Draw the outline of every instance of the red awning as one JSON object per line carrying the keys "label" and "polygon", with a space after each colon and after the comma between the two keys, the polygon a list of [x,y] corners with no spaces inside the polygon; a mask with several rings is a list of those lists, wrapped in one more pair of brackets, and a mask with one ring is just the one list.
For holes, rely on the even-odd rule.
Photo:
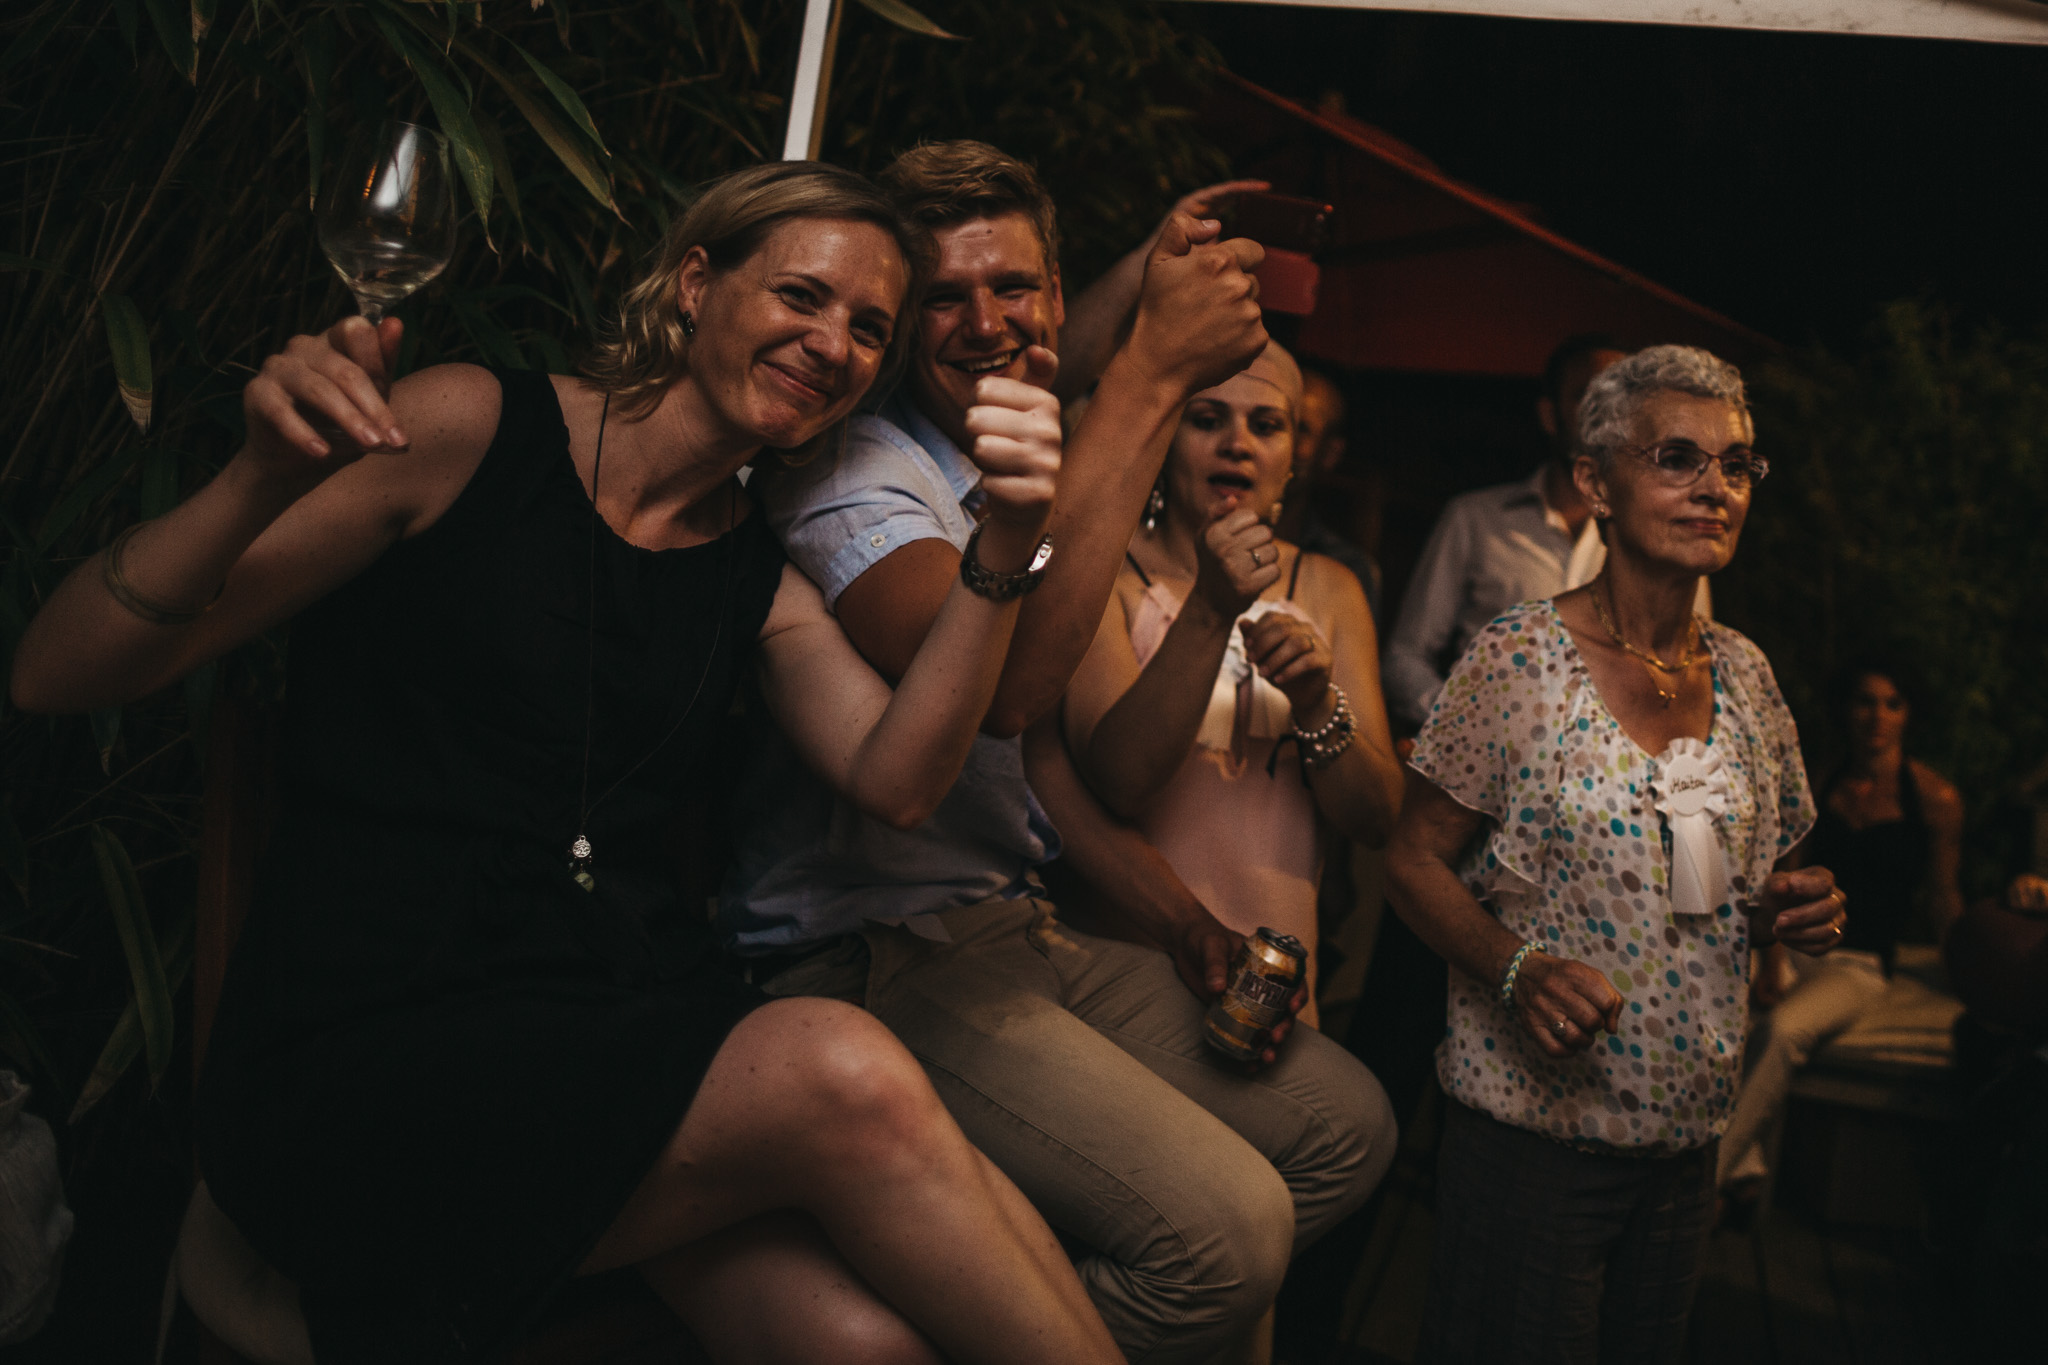
{"label": "red awning", "polygon": [[1739,364],[1779,348],[1770,339],[1555,234],[1512,205],[1447,177],[1423,156],[1382,131],[1346,115],[1322,115],[1231,74],[1221,73],[1204,110],[1206,130],[1232,157],[1236,174],[1269,179],[1278,192],[1318,197],[1337,207],[1315,313],[1303,322],[1297,346],[1305,355],[1350,368],[1533,377],[1559,340],[1579,332],[1609,331],[1637,344],[1699,344]]}

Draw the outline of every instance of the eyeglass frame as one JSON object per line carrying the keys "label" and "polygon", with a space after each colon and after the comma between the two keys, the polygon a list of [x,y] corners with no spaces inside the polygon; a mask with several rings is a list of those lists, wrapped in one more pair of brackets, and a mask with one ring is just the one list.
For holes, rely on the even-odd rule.
{"label": "eyeglass frame", "polygon": [[[1720,462],[1722,482],[1733,488],[1739,485],[1730,476],[1727,462],[1733,458],[1751,467],[1752,472],[1740,485],[1752,490],[1768,476],[1771,461],[1747,446],[1735,446],[1718,453],[1710,452],[1690,441],[1679,439],[1671,439],[1640,446],[1620,446],[1616,451],[1639,457],[1649,456],[1666,447],[1673,447],[1692,452],[1701,458],[1691,476],[1681,483],[1670,483],[1665,486],[1677,488],[1694,486],[1704,474],[1709,464]],[[1645,460],[1655,472],[1664,473],[1653,461]]]}

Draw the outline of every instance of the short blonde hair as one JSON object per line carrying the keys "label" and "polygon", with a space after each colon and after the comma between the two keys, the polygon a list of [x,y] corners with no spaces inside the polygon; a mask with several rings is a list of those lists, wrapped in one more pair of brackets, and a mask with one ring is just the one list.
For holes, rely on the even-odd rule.
{"label": "short blonde hair", "polygon": [[[667,388],[688,373],[689,344],[677,296],[685,258],[693,248],[703,248],[714,271],[722,273],[744,263],[780,223],[798,218],[841,219],[872,223],[888,232],[902,253],[910,276],[904,312],[913,306],[934,263],[930,234],[872,183],[851,171],[817,162],[777,162],[747,168],[706,183],[685,212],[673,222],[657,251],[624,295],[579,368],[594,385],[612,397],[623,418],[636,419],[652,411]],[[899,317],[876,382],[881,385],[900,366],[913,329],[907,316]]]}
{"label": "short blonde hair", "polygon": [[1058,272],[1059,245],[1056,206],[1031,166],[989,144],[969,139],[922,143],[901,154],[877,175],[877,182],[918,222],[931,229],[1018,212],[1029,220],[1039,238],[1047,271]]}

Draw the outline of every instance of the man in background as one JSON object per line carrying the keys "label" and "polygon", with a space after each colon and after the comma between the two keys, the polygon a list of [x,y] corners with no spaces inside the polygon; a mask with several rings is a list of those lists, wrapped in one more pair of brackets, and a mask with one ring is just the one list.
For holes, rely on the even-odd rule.
{"label": "man in background", "polygon": [[1384,627],[1381,570],[1369,552],[1324,522],[1314,505],[1316,491],[1337,471],[1347,450],[1345,431],[1346,404],[1342,390],[1330,377],[1317,371],[1304,369],[1304,396],[1297,424],[1294,477],[1289,486],[1276,533],[1306,551],[1332,558],[1351,570],[1362,584],[1376,625]]}
{"label": "man in background", "polygon": [[1594,375],[1627,355],[1627,347],[1606,334],[1581,334],[1561,342],[1546,364],[1536,415],[1550,441],[1551,457],[1528,478],[1463,494],[1448,504],[1426,543],[1403,598],[1400,614],[1383,650],[1383,686],[1396,728],[1411,732],[1425,720],[1448,671],[1477,631],[1509,606],[1522,601],[1550,597],[1591,580],[1604,562],[1604,546],[1571,473],[1578,405]]}

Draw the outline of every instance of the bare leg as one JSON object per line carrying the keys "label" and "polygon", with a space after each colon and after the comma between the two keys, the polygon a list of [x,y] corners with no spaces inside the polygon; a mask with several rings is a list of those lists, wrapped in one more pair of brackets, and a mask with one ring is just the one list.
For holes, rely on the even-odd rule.
{"label": "bare leg", "polygon": [[840,1255],[877,1294],[962,1365],[1118,1361],[1120,1356],[1047,1227],[1010,1183],[975,1151],[943,1108],[918,1063],[873,1016],[836,1000],[790,999],[766,1004],[737,1026],[716,1057],[673,1140],[585,1263],[587,1272],[653,1261],[759,1214],[792,1207],[812,1214]]}
{"label": "bare leg", "polygon": [[803,1213],[783,1212],[758,1217],[641,1264],[641,1271],[721,1365],[809,1365],[823,1360],[853,1365],[942,1365],[935,1349],[922,1334],[876,1294],[832,1246],[815,1220]]}

